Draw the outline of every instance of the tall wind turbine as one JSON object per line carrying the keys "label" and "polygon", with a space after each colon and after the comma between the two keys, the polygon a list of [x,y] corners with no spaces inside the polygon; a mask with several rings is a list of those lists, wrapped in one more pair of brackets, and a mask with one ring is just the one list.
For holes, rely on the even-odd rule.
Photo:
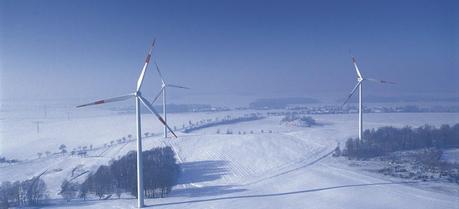
{"label": "tall wind turbine", "polygon": [[[168,87],[186,89],[190,89],[187,87],[182,86],[166,83],[162,74],[157,63],[155,61],[156,68],[159,75],[161,79],[162,84],[160,92],[157,95],[152,102],[153,104],[161,95],[163,96],[162,100],[163,104],[162,103],[163,111],[163,117],[165,122],[167,123],[167,111],[166,94],[166,90]],[[164,138],[167,138],[168,130],[168,129],[165,125],[164,127]]]}
{"label": "tall wind turbine", "polygon": [[153,42],[147,56],[142,70],[139,78],[137,82],[135,92],[125,95],[117,97],[106,99],[100,100],[90,103],[77,106],[77,108],[93,105],[103,104],[106,103],[123,101],[131,98],[135,98],[136,110],[136,117],[137,139],[137,186],[138,204],[138,208],[142,208],[144,205],[144,195],[143,172],[143,165],[141,133],[141,123],[140,106],[140,102],[143,103],[146,108],[157,117],[160,122],[171,131],[172,134],[176,137],[175,133],[172,130],[158,113],[148,101],[142,95],[140,91],[142,85],[146,70],[150,61],[152,50],[155,44],[155,40]]}
{"label": "tall wind turbine", "polygon": [[395,83],[390,81],[380,80],[369,78],[364,78],[358,68],[356,61],[354,57],[352,57],[352,59],[353,65],[357,75],[357,83],[348,96],[344,102],[343,105],[344,106],[352,96],[355,92],[358,87],[359,89],[359,140],[362,140],[363,130],[363,103],[362,99],[363,95],[362,96],[363,86],[363,82],[368,80],[369,81],[380,83],[395,84]]}

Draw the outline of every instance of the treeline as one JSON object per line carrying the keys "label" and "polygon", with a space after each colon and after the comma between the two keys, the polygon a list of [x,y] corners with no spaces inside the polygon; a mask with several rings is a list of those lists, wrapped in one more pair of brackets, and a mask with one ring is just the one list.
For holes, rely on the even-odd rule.
{"label": "treeline", "polygon": [[233,118],[231,116],[227,116],[224,118],[220,120],[216,119],[217,120],[202,121],[196,124],[191,123],[191,120],[188,127],[184,127],[183,133],[190,133],[190,132],[202,129],[220,125],[225,125],[243,122],[245,122],[263,119],[264,117],[260,115],[262,114],[256,113],[253,113],[249,114],[243,114],[245,115],[239,117]]}
{"label": "treeline", "polygon": [[[136,152],[132,151],[118,160],[114,160],[107,166],[100,166],[96,172],[89,174],[88,178],[83,183],[79,184],[64,181],[61,186],[61,195],[69,201],[77,196],[84,199],[90,194],[96,195],[99,199],[106,199],[115,194],[119,199],[123,193],[129,193],[137,198],[137,175]],[[180,170],[175,158],[175,154],[170,146],[161,148],[155,148],[151,150],[143,152],[144,193],[146,198],[165,197],[176,183]]]}
{"label": "treeline", "polygon": [[425,148],[459,148],[459,123],[452,126],[448,125],[443,125],[438,128],[430,125],[425,125],[418,128],[406,127],[402,128],[384,127],[376,129],[366,130],[363,134],[363,138],[361,141],[357,138],[350,138],[346,141],[345,148],[343,151],[343,155],[353,158],[361,159],[364,158],[370,158],[384,155],[396,151],[411,150]]}
{"label": "treeline", "polygon": [[19,160],[13,159],[8,159],[5,157],[0,157],[0,163],[6,163],[10,164],[20,162]]}
{"label": "treeline", "polygon": [[[206,104],[177,104],[169,103],[171,104],[167,104],[169,113],[175,113],[196,112],[208,112],[225,111],[229,111],[230,109],[231,108],[223,107],[216,107]],[[120,113],[131,113],[135,112],[135,110],[134,106],[130,106],[132,107],[115,108],[111,108],[111,109]],[[162,106],[160,105],[155,105],[154,107],[161,110]],[[142,113],[144,113],[145,110],[142,110]],[[150,113],[146,111],[145,113]]]}
{"label": "treeline", "polygon": [[285,123],[290,124],[295,126],[304,127],[310,127],[316,125],[318,125],[316,121],[316,120],[309,116],[304,116],[296,114],[288,114],[281,119],[281,123]]}
{"label": "treeline", "polygon": [[3,182],[0,186],[0,209],[7,209],[12,207],[35,206],[43,205],[43,201],[47,198],[47,188],[45,182],[39,177],[35,177],[29,180],[12,182],[7,181]]}
{"label": "treeline", "polygon": [[312,104],[319,103],[319,101],[315,99],[311,98],[297,98],[293,97],[295,98],[268,98],[258,99],[253,102],[249,103],[249,108],[254,109],[283,109],[287,107],[288,105],[301,104]]}

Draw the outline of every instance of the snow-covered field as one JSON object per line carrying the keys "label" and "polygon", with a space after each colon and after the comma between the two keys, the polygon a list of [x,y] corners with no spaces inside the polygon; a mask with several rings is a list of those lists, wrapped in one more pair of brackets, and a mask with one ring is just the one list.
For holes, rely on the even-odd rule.
{"label": "snow-covered field", "polygon": [[[320,123],[325,125],[308,128],[290,127],[280,124],[281,117],[268,117],[262,120],[213,127],[186,134],[178,132],[179,139],[164,139],[160,137],[162,126],[150,115],[144,114],[143,119],[143,131],[158,134],[144,139],[145,149],[168,145],[173,147],[182,166],[182,174],[179,183],[167,198],[145,200],[148,206],[168,208],[379,208],[459,208],[459,187],[453,192],[448,192],[423,189],[422,184],[433,184],[437,187],[441,187],[443,183],[424,182],[407,182],[391,179],[336,163],[340,160],[330,157],[330,152],[349,137],[357,134],[357,115],[311,115]],[[0,181],[27,179],[47,169],[49,171],[43,177],[47,183],[50,197],[58,198],[57,191],[62,180],[72,178],[72,170],[77,167],[81,170],[94,170],[99,165],[135,149],[135,142],[104,148],[103,144],[135,133],[135,119],[133,114],[119,114],[102,109],[88,109],[79,112],[73,111],[70,118],[64,111],[47,117],[18,116],[10,112],[1,112],[1,144],[0,155],[25,161],[12,165],[1,165]],[[365,128],[374,128],[387,125],[397,126],[430,124],[434,125],[459,123],[459,113],[399,113],[395,114],[365,114]],[[125,199],[100,201],[76,201],[49,206],[52,208],[134,208],[137,200],[126,197]],[[219,118],[229,115],[241,115],[255,111],[230,111],[232,112],[204,113],[170,114],[168,118],[171,125],[179,128],[190,121]],[[92,145],[98,149],[91,152],[90,157],[85,158],[56,155],[37,159],[37,153],[46,151],[57,152],[59,144],[66,144],[69,150],[75,147]],[[40,133],[36,132],[35,120],[41,120]],[[223,133],[229,129],[233,131],[232,135],[216,134],[218,129]],[[246,131],[246,135],[238,135],[238,131]]]}
{"label": "snow-covered field", "polygon": [[442,157],[443,159],[444,160],[451,163],[455,163],[459,164],[459,149],[448,149],[450,150],[445,150]]}

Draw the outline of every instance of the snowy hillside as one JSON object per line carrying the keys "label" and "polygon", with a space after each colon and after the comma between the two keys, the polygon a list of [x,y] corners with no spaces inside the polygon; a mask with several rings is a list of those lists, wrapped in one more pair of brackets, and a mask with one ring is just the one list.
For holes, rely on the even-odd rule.
{"label": "snowy hillside", "polygon": [[[172,146],[181,165],[182,173],[178,184],[167,198],[146,200],[146,205],[167,208],[385,208],[459,208],[459,186],[455,192],[446,192],[423,189],[422,184],[433,184],[440,189],[443,183],[425,182],[406,182],[392,179],[339,164],[336,159],[329,156],[338,143],[343,143],[348,137],[357,135],[357,115],[311,115],[316,121],[325,125],[306,128],[287,126],[280,124],[281,117],[268,117],[261,120],[211,127],[187,134],[179,133],[178,139],[163,139],[160,135],[162,128],[150,115],[143,115],[143,131],[156,134],[143,139],[145,149],[161,146]],[[35,130],[34,118],[17,118],[3,115],[1,132],[2,140],[0,156],[24,160],[16,164],[1,164],[0,181],[10,181],[27,179],[45,170],[49,171],[43,177],[48,186],[50,198],[58,198],[59,185],[65,179],[84,180],[87,171],[94,171],[98,165],[104,164],[135,149],[135,140],[107,147],[103,145],[135,132],[134,114],[115,114],[110,112],[93,116],[87,113],[68,119],[65,115],[44,119],[39,134]],[[406,125],[417,126],[428,123],[434,125],[459,123],[459,114],[401,114],[365,114],[366,128],[373,128],[388,125],[401,127]],[[76,200],[69,203],[54,201],[50,208],[134,208],[136,200],[126,195],[121,200],[91,201]],[[170,114],[170,124],[180,127],[190,121],[196,121],[231,115],[242,115],[248,111],[234,111],[230,112],[206,113]],[[88,152],[88,157],[52,155],[37,159],[37,152],[52,151],[57,153],[59,144],[65,144],[69,149],[80,146],[94,145],[94,150]],[[234,134],[223,134],[226,129],[231,129]],[[247,134],[236,134],[240,131]]]}
{"label": "snowy hillside", "polygon": [[459,149],[450,149],[445,151],[442,157],[443,159],[444,160],[448,162],[455,163],[459,164]]}

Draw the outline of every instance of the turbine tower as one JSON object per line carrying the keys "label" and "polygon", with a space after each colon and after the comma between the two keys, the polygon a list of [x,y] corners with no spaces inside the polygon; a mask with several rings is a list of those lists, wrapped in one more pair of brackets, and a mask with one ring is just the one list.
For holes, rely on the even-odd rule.
{"label": "turbine tower", "polygon": [[353,65],[357,75],[357,83],[348,96],[344,102],[343,107],[353,95],[358,87],[359,91],[359,140],[362,140],[363,132],[363,93],[363,82],[367,80],[370,81],[380,83],[394,84],[396,83],[390,81],[380,80],[369,78],[364,78],[358,68],[356,61],[354,57],[352,57],[352,59]]}
{"label": "turbine tower", "polygon": [[131,98],[135,98],[136,116],[137,140],[137,182],[138,208],[142,208],[144,205],[144,195],[143,172],[142,144],[141,135],[141,126],[140,103],[141,103],[152,113],[156,116],[161,123],[163,123],[166,128],[169,129],[174,136],[177,137],[172,130],[158,113],[148,101],[142,95],[140,90],[143,82],[146,70],[150,61],[152,50],[155,44],[155,40],[153,42],[147,56],[144,64],[139,78],[137,82],[135,92],[125,95],[117,97],[106,99],[100,100],[90,103],[77,106],[77,108],[93,105],[103,104],[106,103],[123,101]]}
{"label": "turbine tower", "polygon": [[[186,89],[190,89],[187,87],[182,86],[166,83],[162,74],[157,63],[155,61],[156,68],[161,80],[162,84],[160,92],[157,95],[152,102],[153,104],[162,94],[162,99],[163,105],[162,103],[163,111],[163,117],[165,122],[167,123],[167,111],[166,94],[166,90],[168,87]],[[164,138],[167,138],[168,133],[168,129],[165,125],[164,127]]]}

